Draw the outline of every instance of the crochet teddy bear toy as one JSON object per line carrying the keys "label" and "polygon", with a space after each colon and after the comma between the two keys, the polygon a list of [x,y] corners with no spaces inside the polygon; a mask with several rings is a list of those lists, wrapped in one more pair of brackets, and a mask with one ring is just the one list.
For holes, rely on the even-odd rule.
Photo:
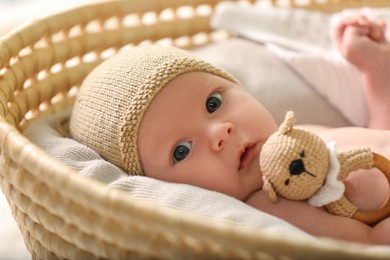
{"label": "crochet teddy bear toy", "polygon": [[260,165],[264,182],[264,190],[268,192],[270,198],[273,202],[277,202],[277,195],[293,200],[307,200],[310,205],[320,207],[325,206],[330,213],[342,216],[354,218],[368,224],[374,224],[386,217],[390,216],[390,198],[381,209],[370,211],[361,211],[344,196],[345,186],[343,182],[350,172],[360,169],[366,169],[377,168],[383,172],[390,184],[390,161],[378,154],[373,152],[368,148],[358,148],[337,154],[335,143],[326,144],[320,137],[306,130],[294,128],[295,120],[293,112],[288,112],[284,121],[279,128],[264,144],[260,156]]}

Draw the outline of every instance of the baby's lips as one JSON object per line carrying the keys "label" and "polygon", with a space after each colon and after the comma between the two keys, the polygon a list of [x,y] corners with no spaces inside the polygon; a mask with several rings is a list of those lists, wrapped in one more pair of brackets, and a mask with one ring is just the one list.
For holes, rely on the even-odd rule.
{"label": "baby's lips", "polygon": [[247,168],[253,160],[257,153],[257,145],[255,144],[249,144],[244,147],[244,148],[240,150],[241,152],[239,159],[239,168],[238,170],[240,171]]}

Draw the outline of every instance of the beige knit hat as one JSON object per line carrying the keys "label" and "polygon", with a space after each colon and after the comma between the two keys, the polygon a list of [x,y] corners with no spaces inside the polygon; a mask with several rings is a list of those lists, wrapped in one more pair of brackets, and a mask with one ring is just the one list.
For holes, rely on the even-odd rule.
{"label": "beige knit hat", "polygon": [[192,56],[187,52],[178,48],[163,46],[133,47],[126,52],[122,52],[104,62],[93,70],[84,81],[75,102],[70,123],[70,130],[74,139],[92,148],[107,160],[111,162],[133,175],[144,175],[138,153],[137,142],[138,130],[143,116],[156,94],[171,80],[181,74],[194,71],[211,73],[234,82],[238,82],[232,76],[213,66]]}

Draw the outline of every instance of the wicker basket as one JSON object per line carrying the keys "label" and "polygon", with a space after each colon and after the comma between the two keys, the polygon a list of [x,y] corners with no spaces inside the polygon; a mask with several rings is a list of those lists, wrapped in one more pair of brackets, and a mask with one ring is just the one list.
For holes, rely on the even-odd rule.
{"label": "wicker basket", "polygon": [[[266,234],[258,230],[250,230],[230,222],[214,222],[209,219],[194,217],[179,211],[160,207],[148,202],[132,199],[126,193],[109,189],[103,185],[79,175],[32,144],[22,133],[23,128],[32,121],[71,105],[80,83],[88,72],[100,62],[121,49],[147,42],[170,44],[188,48],[223,39],[227,34],[212,31],[207,22],[218,0],[173,0],[169,1],[149,0],[134,0],[124,1],[115,0],[99,2],[33,21],[0,38],[0,140],[1,146],[0,171],[1,188],[7,199],[24,238],[27,247],[34,259],[90,259],[97,258],[117,259],[133,257],[146,258],[275,258],[353,258],[390,258],[388,251],[365,250],[359,245],[330,240],[322,245],[308,244],[295,238]],[[307,1],[304,7],[293,1],[274,1],[263,2],[331,11],[339,10],[345,7],[366,5],[376,6],[389,4],[387,0],[347,0]]]}

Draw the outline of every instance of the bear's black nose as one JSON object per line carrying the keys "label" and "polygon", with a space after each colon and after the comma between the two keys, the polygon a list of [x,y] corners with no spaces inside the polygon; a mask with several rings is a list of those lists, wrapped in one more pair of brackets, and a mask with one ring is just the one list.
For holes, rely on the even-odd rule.
{"label": "bear's black nose", "polygon": [[295,160],[290,163],[289,170],[291,175],[300,175],[301,173],[305,172],[305,169],[303,161],[300,159],[296,159],[298,160]]}

